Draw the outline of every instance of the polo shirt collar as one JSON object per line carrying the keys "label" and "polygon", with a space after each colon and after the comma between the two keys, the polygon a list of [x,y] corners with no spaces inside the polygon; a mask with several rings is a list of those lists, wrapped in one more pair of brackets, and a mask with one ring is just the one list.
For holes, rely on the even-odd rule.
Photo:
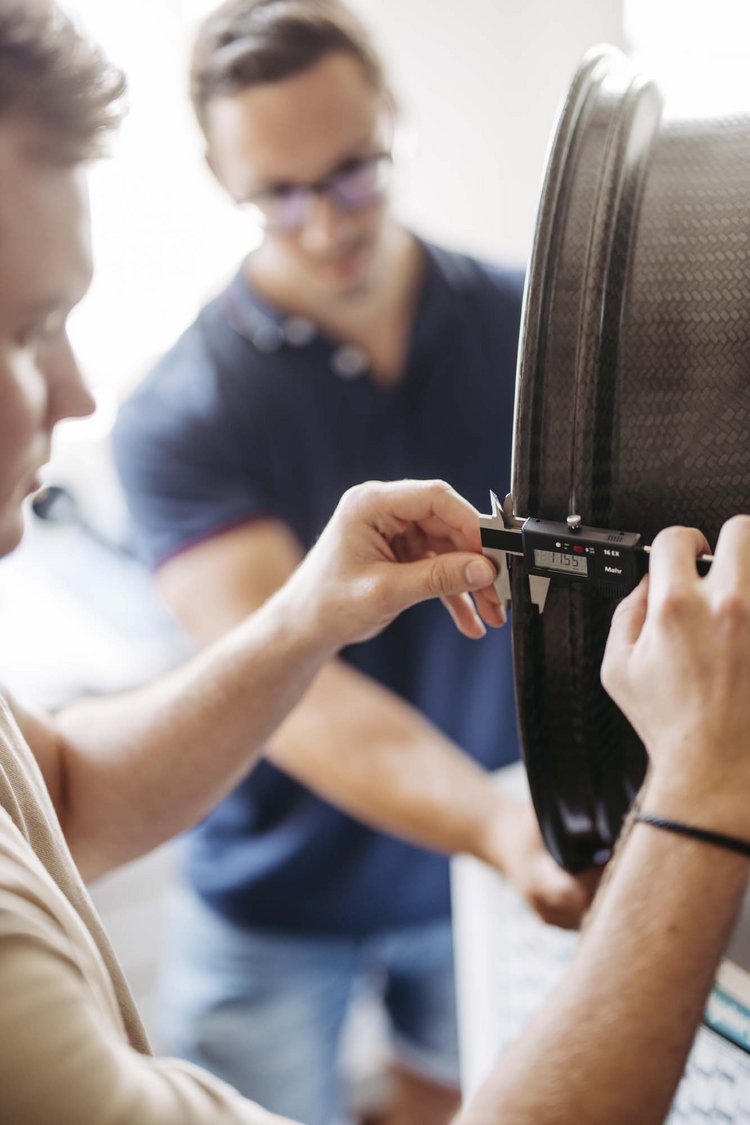
{"label": "polo shirt collar", "polygon": [[[223,313],[231,327],[263,353],[272,354],[286,347],[303,348],[322,343],[329,348],[331,368],[343,378],[352,378],[366,373],[368,369],[367,356],[358,346],[334,341],[319,330],[312,319],[299,316],[290,316],[260,296],[248,283],[244,262],[223,294]],[[422,368],[424,356],[441,349],[451,323],[457,314],[455,286],[445,270],[445,262],[439,248],[418,238],[424,257],[424,270],[413,322],[404,378],[408,379],[413,372],[418,358]]]}

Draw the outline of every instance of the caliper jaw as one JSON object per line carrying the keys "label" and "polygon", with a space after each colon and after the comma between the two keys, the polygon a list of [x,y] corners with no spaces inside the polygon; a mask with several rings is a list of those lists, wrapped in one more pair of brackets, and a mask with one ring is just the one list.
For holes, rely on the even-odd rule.
{"label": "caliper jaw", "polygon": [[[483,554],[491,560],[496,568],[497,574],[494,584],[495,589],[505,609],[509,608],[511,599],[510,580],[507,553],[507,548],[503,545],[495,545],[496,536],[482,534],[482,545]],[[479,521],[481,531],[490,533],[501,532],[508,530],[503,508],[496,494],[491,489],[490,493],[491,511],[490,515],[480,515]]]}
{"label": "caliper jaw", "polygon": [[[508,494],[502,506],[495,492],[490,491],[491,511],[490,515],[480,515],[480,528],[482,532],[483,554],[491,559],[497,570],[497,575],[494,585],[504,607],[508,610],[511,600],[510,578],[508,563],[508,554],[520,556],[524,555],[522,527],[525,521],[514,514],[512,494]],[[529,574],[529,589],[531,603],[536,605],[540,614],[543,612],[550,584],[550,577]]]}
{"label": "caliper jaw", "polygon": [[528,577],[530,599],[533,604],[537,606],[539,614],[543,613],[551,580],[549,577],[530,574]]}

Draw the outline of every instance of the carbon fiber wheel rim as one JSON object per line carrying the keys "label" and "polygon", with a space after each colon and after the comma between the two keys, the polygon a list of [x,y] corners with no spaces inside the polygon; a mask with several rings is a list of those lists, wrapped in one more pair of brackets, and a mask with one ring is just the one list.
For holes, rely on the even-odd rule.
{"label": "carbon fiber wheel rim", "polygon": [[[598,49],[586,57],[570,88],[550,151],[525,298],[516,405],[513,483],[515,512],[562,521],[574,510],[590,525],[642,532],[648,541],[670,523],[696,524],[714,541],[724,520],[750,505],[750,116],[681,121],[664,110],[659,90],[613,49]],[[608,857],[645,772],[645,753],[633,731],[599,686],[599,671],[614,604],[586,588],[553,581],[543,616],[530,603],[524,565],[514,559],[512,579],[514,648],[521,734],[533,798],[546,843],[559,862],[574,872]]]}

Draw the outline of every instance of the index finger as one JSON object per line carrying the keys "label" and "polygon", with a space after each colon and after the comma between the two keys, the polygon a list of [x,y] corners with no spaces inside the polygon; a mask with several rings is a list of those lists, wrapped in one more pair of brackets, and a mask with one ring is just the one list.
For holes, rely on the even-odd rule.
{"label": "index finger", "polygon": [[710,551],[709,545],[704,535],[696,529],[676,526],[665,529],[658,534],[651,548],[649,566],[649,604],[663,600],[678,587],[683,588],[691,585],[699,580],[696,568],[696,558],[701,554]]}
{"label": "index finger", "polygon": [[418,523],[428,535],[449,540],[456,549],[481,552],[481,535],[479,525],[479,514],[474,507],[445,482],[437,480],[425,481],[404,480],[372,487],[367,495],[369,513],[375,524],[385,535],[399,534],[410,523]]}
{"label": "index finger", "polygon": [[647,573],[635,589],[616,607],[611,624],[601,668],[601,681],[606,691],[614,697],[618,683],[626,668],[634,647],[640,636],[646,620],[650,577]]}

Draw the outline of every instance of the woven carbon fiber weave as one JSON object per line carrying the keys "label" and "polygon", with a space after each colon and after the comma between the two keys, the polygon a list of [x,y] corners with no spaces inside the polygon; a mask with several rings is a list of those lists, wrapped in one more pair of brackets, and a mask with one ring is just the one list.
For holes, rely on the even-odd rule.
{"label": "woven carbon fiber weave", "polygon": [[[584,59],[563,107],[547,168],[525,301],[516,407],[513,490],[516,513],[559,520],[576,511],[586,524],[643,533],[648,542],[663,526],[678,523],[699,525],[713,544],[724,520],[750,505],[750,115],[724,119],[681,120],[670,117],[654,84],[641,77],[618,51],[599,48]],[[514,652],[522,738],[534,803],[550,851],[568,869],[578,871],[610,853],[645,769],[645,754],[635,734],[601,689],[599,671],[614,604],[586,587],[553,580],[543,616],[530,603],[523,565],[514,559],[512,579]]]}

